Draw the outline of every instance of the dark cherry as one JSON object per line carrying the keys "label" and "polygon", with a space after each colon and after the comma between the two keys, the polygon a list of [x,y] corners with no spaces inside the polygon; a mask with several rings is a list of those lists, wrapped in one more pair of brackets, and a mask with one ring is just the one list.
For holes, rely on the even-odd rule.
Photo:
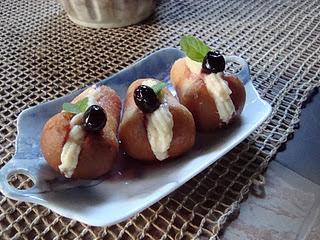
{"label": "dark cherry", "polygon": [[141,85],[135,89],[134,94],[134,100],[137,106],[142,112],[147,113],[151,113],[158,109],[160,105],[160,102],[156,94],[151,87],[145,85]]}
{"label": "dark cherry", "polygon": [[97,105],[91,105],[85,112],[83,118],[83,123],[84,121],[83,127],[84,125],[85,130],[93,132],[97,132],[103,129],[106,124],[107,118],[106,114],[102,107],[101,107]]}
{"label": "dark cherry", "polygon": [[223,72],[225,68],[225,60],[224,58],[218,50],[214,51],[209,51],[203,60],[202,65],[202,70],[203,72],[208,74],[211,73]]}

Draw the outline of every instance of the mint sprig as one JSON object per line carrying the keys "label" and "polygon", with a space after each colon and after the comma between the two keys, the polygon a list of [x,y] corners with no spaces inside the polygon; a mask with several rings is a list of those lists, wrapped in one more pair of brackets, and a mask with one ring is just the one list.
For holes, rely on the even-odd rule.
{"label": "mint sprig", "polygon": [[180,45],[182,49],[189,58],[193,60],[198,62],[202,62],[207,53],[211,50],[204,42],[197,38],[193,36],[189,35],[186,35],[182,37],[180,41]]}
{"label": "mint sprig", "polygon": [[69,112],[75,114],[82,113],[80,112],[85,112],[88,107],[88,97],[86,97],[79,101],[74,104],[72,103],[64,103],[62,106],[62,107],[65,112]]}
{"label": "mint sprig", "polygon": [[167,84],[163,82],[159,82],[161,83],[158,83],[152,86],[153,91],[157,94],[159,94],[161,91],[166,85]]}

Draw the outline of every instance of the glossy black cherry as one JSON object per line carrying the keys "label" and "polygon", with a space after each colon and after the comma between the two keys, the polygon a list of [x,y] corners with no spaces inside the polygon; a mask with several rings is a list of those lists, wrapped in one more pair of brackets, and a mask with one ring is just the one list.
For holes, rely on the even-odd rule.
{"label": "glossy black cherry", "polygon": [[202,65],[202,70],[203,72],[208,74],[213,73],[223,72],[225,68],[225,60],[224,58],[218,50],[214,51],[209,51],[203,60]]}
{"label": "glossy black cherry", "polygon": [[145,85],[141,85],[135,89],[134,94],[134,100],[137,106],[142,112],[147,113],[151,113],[158,109],[160,105],[160,102],[156,94],[151,87]]}
{"label": "glossy black cherry", "polygon": [[91,105],[86,111],[84,114],[83,119],[84,124],[83,125],[86,131],[97,132],[102,130],[106,124],[107,118],[106,114],[102,107],[101,107],[97,105]]}

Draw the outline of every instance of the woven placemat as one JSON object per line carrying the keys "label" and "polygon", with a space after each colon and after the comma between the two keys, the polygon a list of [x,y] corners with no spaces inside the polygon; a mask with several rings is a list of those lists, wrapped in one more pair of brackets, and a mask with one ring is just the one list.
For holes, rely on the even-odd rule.
{"label": "woven placemat", "polygon": [[[181,35],[186,33],[198,36],[215,48],[221,49],[225,54],[234,54],[244,57],[251,65],[253,83],[262,97],[272,105],[273,109],[271,117],[251,135],[221,160],[154,205],[125,222],[106,228],[91,227],[75,221],[64,218],[41,206],[11,200],[0,194],[0,239],[211,239],[215,239],[226,220],[235,210],[247,193],[252,182],[266,167],[269,161],[298,125],[301,107],[303,102],[314,88],[319,87],[320,51],[320,2],[309,0],[302,1],[229,0],[204,0],[158,1],[156,12],[149,20],[138,25],[117,29],[83,29],[70,22],[59,4],[52,0],[0,0],[0,122],[1,143],[0,150],[1,167],[14,155],[17,117],[22,110],[47,100],[59,97],[84,86],[98,81],[124,68],[143,56],[163,47],[176,47]],[[18,176],[11,180],[19,187],[25,186],[26,180]]]}

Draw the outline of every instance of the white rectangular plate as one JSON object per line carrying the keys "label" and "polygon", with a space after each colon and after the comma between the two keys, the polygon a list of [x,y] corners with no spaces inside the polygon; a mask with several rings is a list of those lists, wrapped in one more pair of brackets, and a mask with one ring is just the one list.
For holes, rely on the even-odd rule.
{"label": "white rectangular plate", "polygon": [[[173,191],[216,161],[242,141],[250,134],[267,118],[271,111],[270,105],[259,97],[251,82],[248,67],[243,59],[236,57],[226,57],[228,63],[234,61],[240,64],[242,68],[238,75],[245,84],[246,94],[246,103],[240,120],[228,128],[220,130],[212,134],[197,134],[196,144],[192,151],[183,156],[171,161],[163,162],[149,166],[134,161],[130,163],[118,163],[110,176],[101,180],[89,181],[72,181],[65,179],[50,169],[43,157],[39,145],[40,134],[44,123],[53,115],[61,110],[62,103],[70,100],[82,90],[76,92],[64,97],[27,109],[20,114],[18,121],[18,134],[16,142],[16,154],[0,171],[0,189],[6,196],[18,200],[36,203],[45,206],[63,216],[77,220],[90,225],[99,226],[111,225],[123,221],[153,204]],[[184,56],[180,50],[168,48],[156,52],[100,83],[107,85],[115,89],[121,98],[125,98],[126,91],[131,82],[139,78],[152,77],[168,82],[170,68],[175,60]],[[22,173],[28,175],[35,184],[32,188],[25,190],[18,190],[10,185],[7,180],[13,173]]]}

